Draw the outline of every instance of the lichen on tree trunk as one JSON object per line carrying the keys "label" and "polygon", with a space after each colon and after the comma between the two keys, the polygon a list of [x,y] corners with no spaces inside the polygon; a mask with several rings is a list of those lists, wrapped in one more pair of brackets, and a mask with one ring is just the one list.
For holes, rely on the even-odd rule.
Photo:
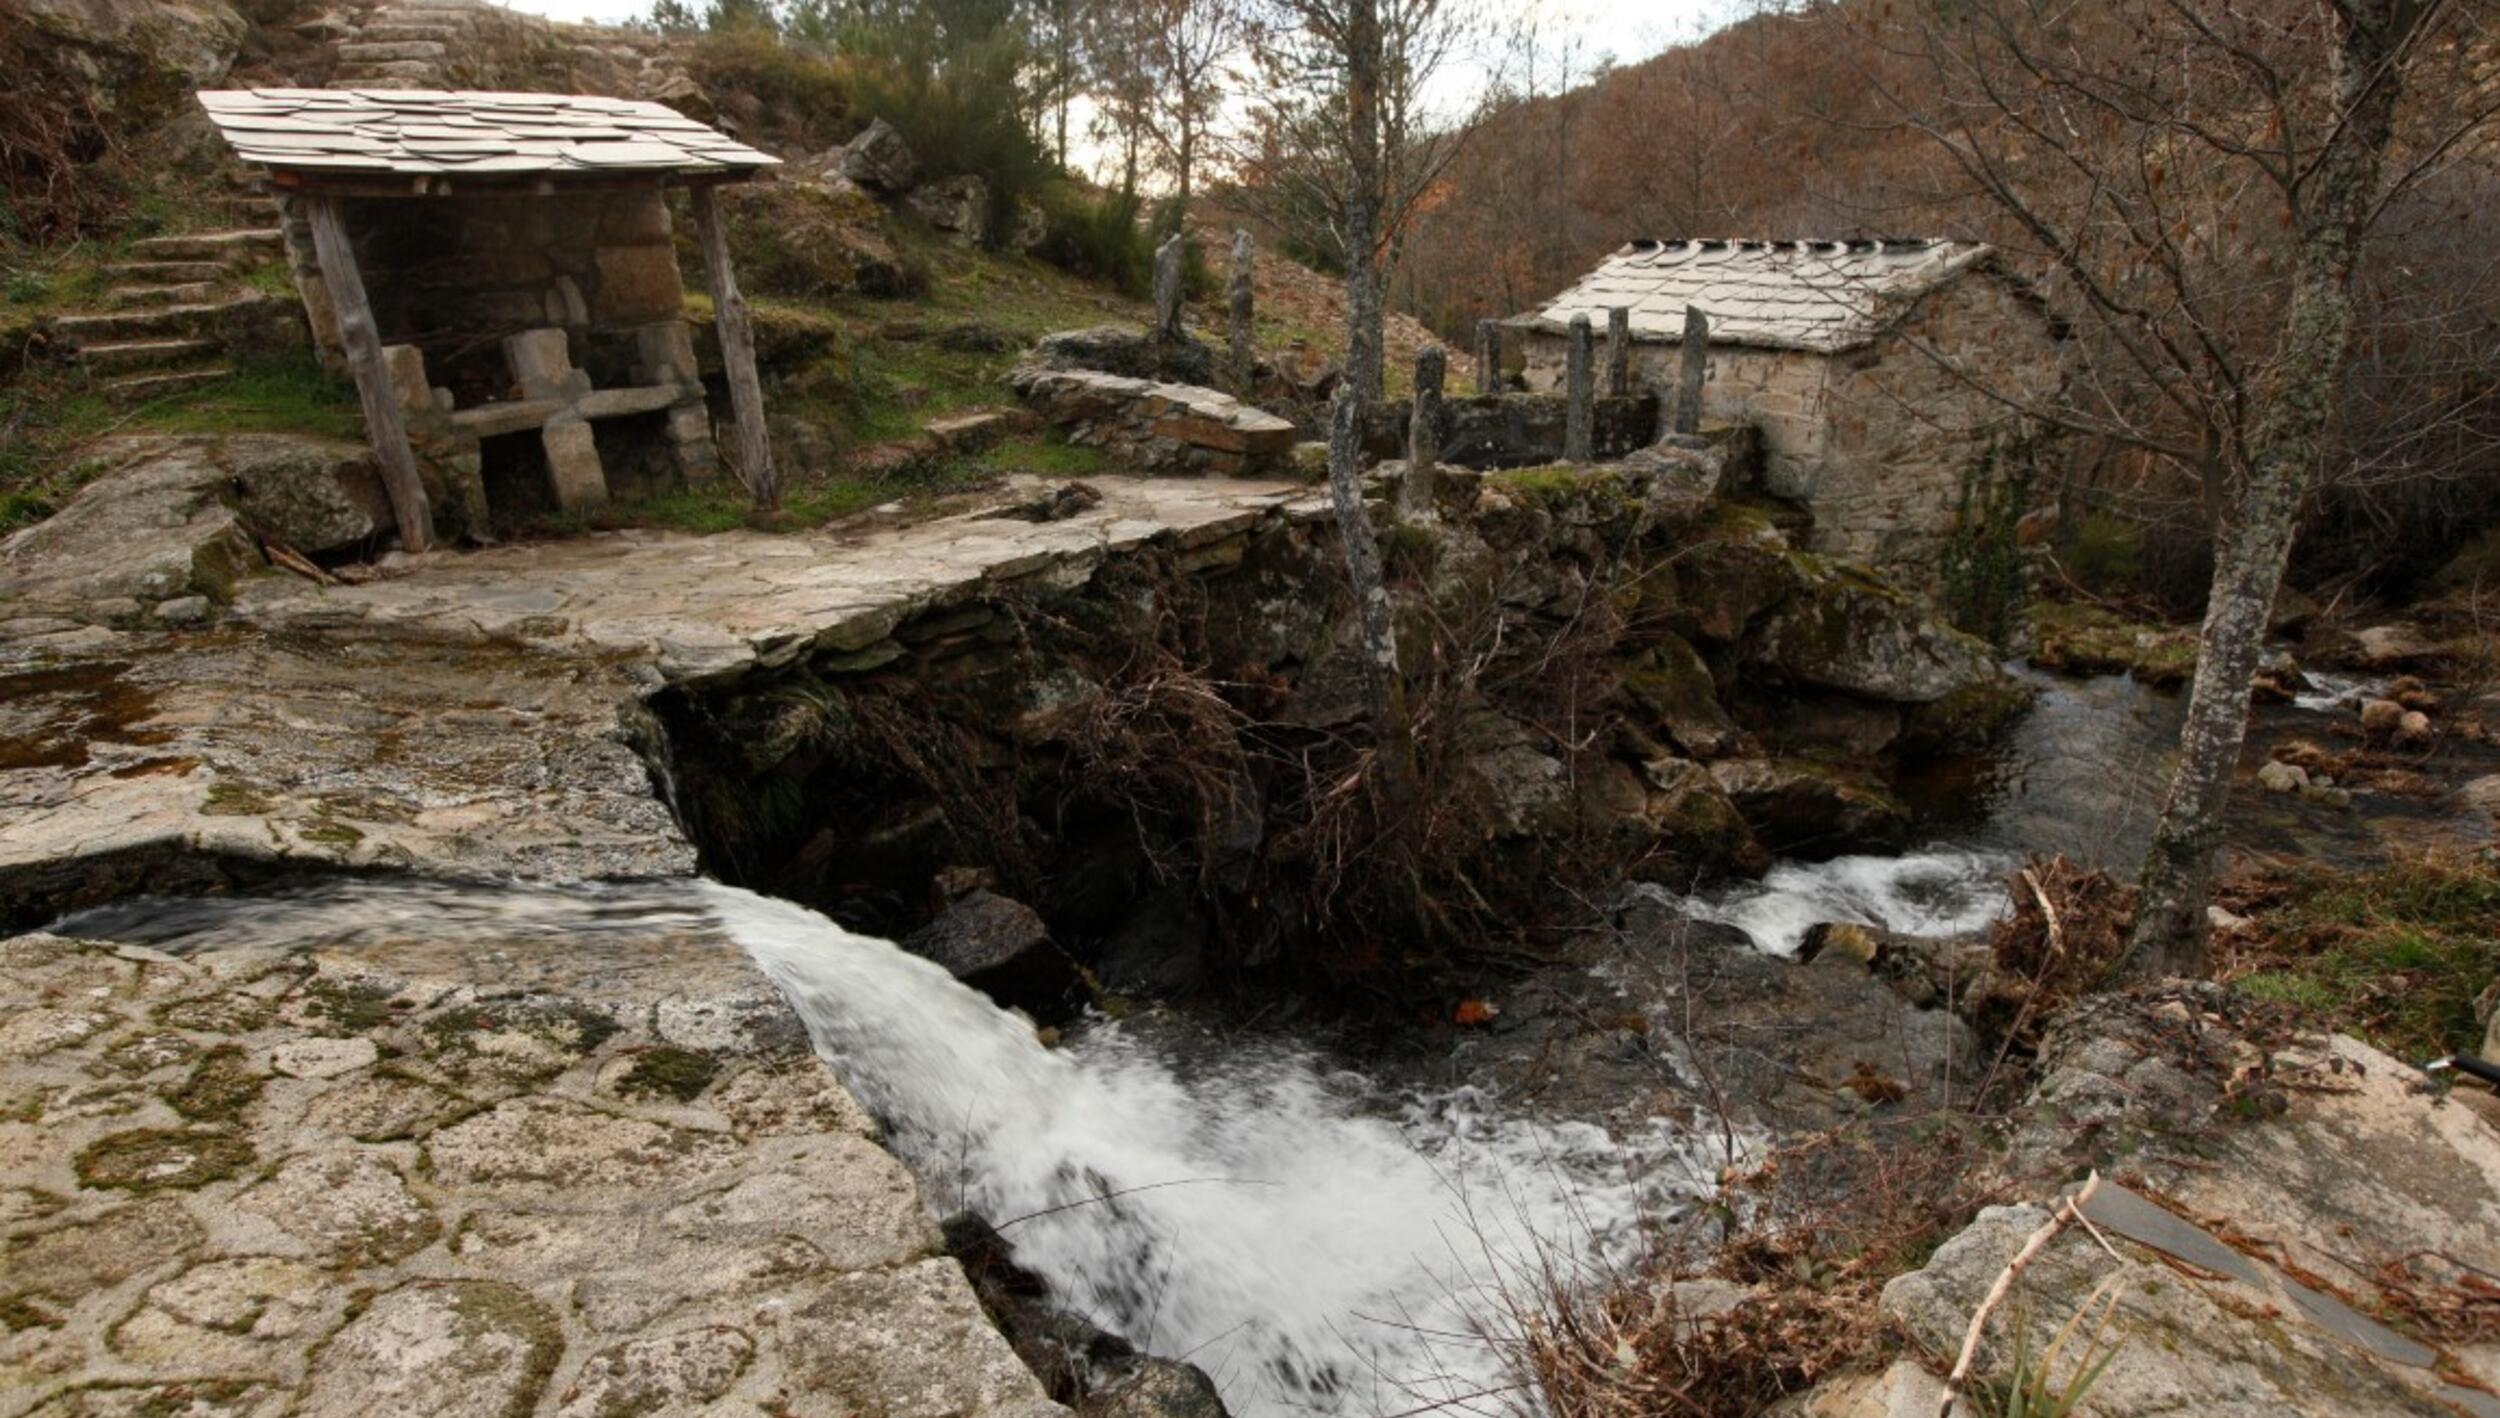
{"label": "lichen on tree trunk", "polygon": [[2207,908],[2229,792],[2245,740],[2253,678],[2262,655],[2269,613],[2287,563],[2300,503],[2328,450],[2329,428],[2355,311],[2353,272],[2375,206],[2401,82],[2399,27],[2415,22],[2414,7],[2391,0],[2343,6],[2333,76],[2341,125],[2292,208],[2301,230],[2299,257],[2276,365],[2248,442],[2236,501],[2222,530],[2177,765],[2141,872],[2139,907],[2131,932],[2129,969],[2141,976],[2201,972],[2206,958]]}

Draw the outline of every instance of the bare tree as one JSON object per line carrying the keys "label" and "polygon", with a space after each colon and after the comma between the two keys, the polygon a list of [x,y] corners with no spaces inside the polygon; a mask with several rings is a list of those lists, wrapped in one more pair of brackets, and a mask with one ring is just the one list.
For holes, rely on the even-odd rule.
{"label": "bare tree", "polygon": [[1334,247],[1345,267],[1347,298],[1346,376],[1362,399],[1378,400],[1385,385],[1381,312],[1389,274],[1416,213],[1425,207],[1498,86],[1488,81],[1460,112],[1435,115],[1425,100],[1435,77],[1476,48],[1488,27],[1474,0],[1267,0],[1259,48],[1265,88],[1237,158],[1247,196],[1273,220],[1312,246]]}
{"label": "bare tree", "polygon": [[2470,9],[2462,0],[2331,0],[2257,7],[2226,0],[2120,0],[2088,6],[2052,0],[1964,0],[1949,8],[1838,16],[1867,55],[1860,79],[1994,213],[1987,232],[2034,267],[2053,301],[2079,324],[2084,364],[2059,400],[2023,403],[2018,411],[2177,471],[2201,489],[2214,531],[2214,565],[2179,759],[2142,873],[2131,963],[2142,973],[2193,971],[2203,965],[2208,898],[2229,790],[2244,742],[2251,685],[2306,493],[2344,455],[2334,420],[2356,320],[2355,283],[2372,227],[2397,193],[2446,164],[2492,117],[2492,101],[2405,115],[2408,81]]}

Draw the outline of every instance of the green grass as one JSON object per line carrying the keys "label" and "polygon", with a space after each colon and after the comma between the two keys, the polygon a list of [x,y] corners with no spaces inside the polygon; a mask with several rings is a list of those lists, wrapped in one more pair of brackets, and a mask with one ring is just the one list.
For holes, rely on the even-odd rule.
{"label": "green grass", "polygon": [[230,378],[131,410],[128,431],[196,434],[284,432],[361,440],[364,435],[362,416],[353,382],[324,373],[308,350],[287,355],[241,363]]}
{"label": "green grass", "polygon": [[2261,943],[2234,962],[2230,974],[2246,992],[2288,1005],[2323,1026],[2354,1034],[2398,1056],[2419,1061],[2457,1051],[2480,1052],[2484,1029],[2475,1019],[2475,998],[2500,972],[2500,865],[2481,857],[2420,856],[2400,860],[2379,872],[2308,873],[2273,884],[2280,898],[2254,912]]}
{"label": "green grass", "polygon": [[1044,436],[1014,440],[997,445],[973,460],[981,468],[998,473],[1021,473],[1047,477],[1085,477],[1105,471],[1106,456],[1100,448],[1074,444],[1055,432]]}

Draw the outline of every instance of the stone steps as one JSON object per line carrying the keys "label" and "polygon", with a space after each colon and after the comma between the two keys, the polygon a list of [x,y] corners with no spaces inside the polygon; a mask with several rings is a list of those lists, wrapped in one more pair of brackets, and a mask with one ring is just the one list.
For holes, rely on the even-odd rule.
{"label": "stone steps", "polygon": [[167,286],[183,286],[201,282],[213,282],[230,274],[232,267],[224,261],[142,261],[116,263],[106,267],[107,273],[118,279],[135,284]]}
{"label": "stone steps", "polygon": [[333,82],[332,87],[368,87],[419,86],[432,83],[441,78],[442,70],[440,64],[419,60],[395,60],[357,63],[347,66]]}
{"label": "stone steps", "polygon": [[203,367],[129,375],[105,381],[103,392],[108,402],[121,407],[145,403],[190,391],[231,377],[233,370],[229,366],[213,365]]}
{"label": "stone steps", "polygon": [[167,338],[130,340],[82,345],[78,357],[92,371],[99,374],[155,371],[217,353],[221,349],[216,341],[196,338]]}
{"label": "stone steps", "polygon": [[124,286],[112,288],[108,293],[108,303],[118,308],[133,309],[199,303],[213,300],[219,287],[213,282]]}
{"label": "stone steps", "polygon": [[339,57],[346,65],[360,67],[381,63],[401,61],[422,61],[430,64],[442,59],[448,51],[443,42],[428,40],[405,41],[379,42],[360,41],[342,44],[338,50]]}
{"label": "stone steps", "polygon": [[[351,44],[374,43],[434,42],[447,44],[469,37],[473,32],[472,26],[419,22],[384,21],[366,25]],[[348,45],[342,45],[342,56]]]}
{"label": "stone steps", "polygon": [[284,250],[282,233],[276,226],[145,238],[132,244],[133,255],[164,261],[216,261],[244,264],[255,259],[280,257]]}
{"label": "stone steps", "polygon": [[62,316],[54,322],[57,331],[82,347],[156,340],[197,338],[212,331],[227,310],[227,302],[209,302],[165,306],[158,309]]}

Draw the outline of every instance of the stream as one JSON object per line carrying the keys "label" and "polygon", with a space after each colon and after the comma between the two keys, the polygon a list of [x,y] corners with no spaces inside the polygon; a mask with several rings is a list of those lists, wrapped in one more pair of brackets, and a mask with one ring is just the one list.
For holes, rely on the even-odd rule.
{"label": "stream", "polygon": [[[934,965],[791,903],[704,881],[567,888],[334,878],[252,897],[131,900],[68,918],[54,930],[184,952],[243,945],[340,948],[411,935],[560,949],[606,931],[709,935],[745,949],[802,1016],[815,1048],[881,1120],[941,1215],[969,1208],[992,1221],[1064,1306],[1150,1351],[1205,1368],[1235,1414],[1400,1414],[1435,1405],[1486,1413],[1533,1407],[1506,1389],[1513,1320],[1554,1279],[1581,1280],[1632,1257],[1645,1229],[1693,1209],[1749,1139],[1704,1119],[1616,1129],[1546,1116],[1475,1086],[1390,1088],[1291,1038],[1175,1026],[1172,1016],[1087,1021],[1059,1048]],[[2024,851],[2060,851],[2099,864],[2122,865],[2146,834],[2180,704],[2122,679],[2041,681],[2042,699],[2000,752],[1912,786],[1939,837],[1917,851],[1778,865],[1768,876],[1676,902],[1686,913],[1743,928],[1761,949],[1786,955],[1818,921],[1852,920],[1925,935],[1982,930],[2003,906],[2005,875]],[[2353,687],[2339,684],[2280,714],[2314,718]]]}

